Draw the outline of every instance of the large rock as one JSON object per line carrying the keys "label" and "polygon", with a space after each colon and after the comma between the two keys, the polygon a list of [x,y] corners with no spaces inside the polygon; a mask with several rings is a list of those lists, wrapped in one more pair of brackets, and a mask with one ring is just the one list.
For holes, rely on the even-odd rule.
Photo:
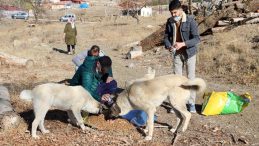
{"label": "large rock", "polygon": [[1,113],[0,116],[0,129],[1,131],[5,131],[17,128],[21,122],[22,120],[22,118],[16,113],[12,111],[8,111],[10,112],[6,112],[2,115]]}
{"label": "large rock", "polygon": [[2,114],[9,111],[13,111],[12,105],[10,103],[10,96],[7,88],[3,86],[0,86],[0,114]]}
{"label": "large rock", "polygon": [[5,131],[11,129],[17,128],[21,122],[22,120],[20,116],[15,112],[14,111],[12,106],[10,102],[10,95],[7,88],[3,86],[0,85],[0,129],[1,131]]}

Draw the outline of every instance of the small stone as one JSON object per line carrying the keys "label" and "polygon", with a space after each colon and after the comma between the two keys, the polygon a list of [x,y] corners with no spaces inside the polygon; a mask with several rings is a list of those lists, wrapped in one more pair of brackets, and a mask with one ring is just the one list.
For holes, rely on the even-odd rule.
{"label": "small stone", "polygon": [[215,132],[219,131],[221,129],[219,127],[215,127],[215,129],[214,127],[212,131]]}
{"label": "small stone", "polygon": [[136,65],[133,63],[129,63],[131,64],[127,65],[128,68],[132,68]]}

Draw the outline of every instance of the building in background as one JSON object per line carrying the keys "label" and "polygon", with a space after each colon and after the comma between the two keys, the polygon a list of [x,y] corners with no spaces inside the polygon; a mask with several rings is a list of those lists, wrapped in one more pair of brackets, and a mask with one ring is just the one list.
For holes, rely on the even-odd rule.
{"label": "building in background", "polygon": [[153,16],[152,15],[152,7],[144,6],[146,7],[141,8],[140,12],[140,16],[147,17]]}
{"label": "building in background", "polygon": [[49,0],[49,2],[54,3],[59,3],[61,1],[59,0]]}
{"label": "building in background", "polygon": [[23,9],[13,6],[4,5],[0,5],[0,14],[4,17],[11,18],[11,15],[16,13],[24,11]]}
{"label": "building in background", "polygon": [[71,2],[80,4],[84,1],[82,0],[59,0],[62,1],[71,1]]}

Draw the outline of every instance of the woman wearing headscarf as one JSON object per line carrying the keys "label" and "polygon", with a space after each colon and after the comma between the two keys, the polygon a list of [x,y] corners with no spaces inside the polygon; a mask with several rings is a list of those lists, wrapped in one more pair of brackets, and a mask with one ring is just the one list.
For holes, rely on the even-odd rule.
{"label": "woman wearing headscarf", "polygon": [[77,30],[75,25],[75,21],[74,18],[70,18],[65,26],[64,32],[64,36],[65,42],[67,46],[67,51],[69,55],[74,54],[75,54],[75,46],[77,41],[76,38],[77,34]]}

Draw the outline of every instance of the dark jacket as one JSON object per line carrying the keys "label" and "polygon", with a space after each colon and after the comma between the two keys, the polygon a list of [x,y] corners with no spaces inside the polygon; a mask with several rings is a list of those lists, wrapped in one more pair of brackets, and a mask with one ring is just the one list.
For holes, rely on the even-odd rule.
{"label": "dark jacket", "polygon": [[[97,89],[98,85],[102,82],[104,82],[101,74],[96,71],[96,62],[98,61],[98,57],[92,56],[87,56],[84,61],[82,65],[80,66],[71,80],[70,83],[71,86],[75,86],[80,85],[84,87],[97,101],[100,101],[101,96],[97,93]],[[110,68],[109,72],[109,76],[113,77],[112,76],[112,71]]]}
{"label": "dark jacket", "polygon": [[[188,58],[189,58],[196,54],[197,52],[197,45],[200,41],[199,33],[198,30],[198,26],[196,22],[192,16],[187,16],[184,12],[183,15],[180,27],[181,39],[182,37],[183,42],[185,42],[186,46],[186,51]],[[173,19],[173,17],[172,17],[167,20],[166,26],[164,40],[166,50],[167,49],[171,47],[175,42],[176,40],[176,23]]]}

